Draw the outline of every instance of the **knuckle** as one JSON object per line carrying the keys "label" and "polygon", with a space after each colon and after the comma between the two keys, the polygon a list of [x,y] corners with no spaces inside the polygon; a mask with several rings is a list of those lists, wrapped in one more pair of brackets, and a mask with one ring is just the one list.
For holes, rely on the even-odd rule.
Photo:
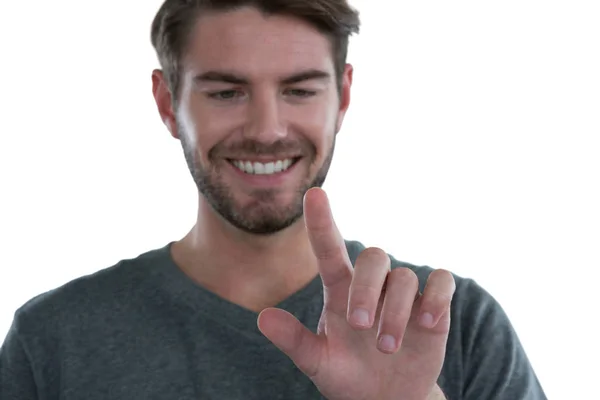
{"label": "knuckle", "polygon": [[332,247],[323,247],[314,252],[316,256],[319,260],[324,261],[339,261],[342,259],[342,255],[338,248]]}
{"label": "knuckle", "polygon": [[313,245],[313,251],[315,255],[319,260],[324,261],[338,261],[344,258],[344,249],[337,243],[331,240],[325,239],[317,241],[318,245]]}
{"label": "knuckle", "polygon": [[452,296],[446,293],[430,291],[431,292],[425,292],[423,301],[430,306],[439,307],[444,307],[448,305],[452,300]]}
{"label": "knuckle", "polygon": [[396,307],[384,306],[381,316],[380,329],[383,332],[394,333],[402,335],[402,333],[406,328],[411,316],[411,312],[410,308],[402,307]]}
{"label": "knuckle", "polygon": [[447,298],[452,298],[453,295],[456,289],[456,285],[453,274],[447,270],[439,269],[439,270],[432,271],[427,280],[426,293],[428,290],[431,294],[435,294]]}
{"label": "knuckle", "polygon": [[423,305],[425,308],[433,310],[432,311],[445,309],[449,307],[452,301],[453,295],[451,292],[442,291],[433,289],[430,288],[428,291],[427,287],[423,295]]}
{"label": "knuckle", "polygon": [[369,310],[374,313],[378,303],[378,296],[372,293],[362,292],[364,293],[353,293],[350,299],[349,304],[349,310],[353,310],[359,308]]}
{"label": "knuckle", "polygon": [[411,307],[386,307],[383,311],[384,319],[388,324],[397,325],[405,325],[411,314]]}
{"label": "knuckle", "polygon": [[381,289],[376,287],[372,285],[357,283],[353,285],[352,295],[353,299],[359,301],[376,302],[379,298],[381,294]]}

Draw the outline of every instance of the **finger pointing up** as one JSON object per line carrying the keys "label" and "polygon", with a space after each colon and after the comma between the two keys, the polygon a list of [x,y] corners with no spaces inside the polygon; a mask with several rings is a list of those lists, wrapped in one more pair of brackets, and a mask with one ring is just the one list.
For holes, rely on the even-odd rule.
{"label": "finger pointing up", "polygon": [[327,196],[321,188],[311,188],[304,197],[304,216],[309,238],[314,253],[317,259],[319,271],[324,285],[325,308],[345,316],[347,309],[349,290],[352,279],[353,271],[344,240],[334,221]]}

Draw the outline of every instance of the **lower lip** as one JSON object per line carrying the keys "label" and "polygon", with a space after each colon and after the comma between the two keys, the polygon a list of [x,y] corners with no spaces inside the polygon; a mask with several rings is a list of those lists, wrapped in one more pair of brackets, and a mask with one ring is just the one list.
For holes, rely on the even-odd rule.
{"label": "lower lip", "polygon": [[303,160],[301,159],[292,164],[287,170],[272,174],[249,174],[242,171],[233,165],[231,162],[227,161],[227,163],[236,175],[241,178],[245,182],[251,185],[256,186],[266,187],[279,186],[283,184],[296,169],[297,165]]}

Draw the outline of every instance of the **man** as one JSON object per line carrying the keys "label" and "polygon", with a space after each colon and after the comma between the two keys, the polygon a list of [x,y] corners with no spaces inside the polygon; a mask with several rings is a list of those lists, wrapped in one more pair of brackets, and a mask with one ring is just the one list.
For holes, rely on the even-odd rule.
{"label": "man", "polygon": [[346,60],[348,36],[358,31],[359,15],[342,0],[166,0],[153,22],[152,39],[162,67],[152,74],[153,92],[160,115],[172,136],[180,140],[200,197],[196,224],[184,238],[36,297],[19,309],[0,353],[0,398],[5,399],[401,399],[546,399],[511,324],[499,305],[478,284],[443,271],[401,263],[381,250],[343,239],[336,227],[322,186],[332,159],[335,139],[349,105],[353,70]]}

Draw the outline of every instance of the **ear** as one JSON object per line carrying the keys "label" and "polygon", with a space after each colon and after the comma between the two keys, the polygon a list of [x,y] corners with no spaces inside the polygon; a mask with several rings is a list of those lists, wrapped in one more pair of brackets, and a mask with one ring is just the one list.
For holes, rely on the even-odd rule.
{"label": "ear", "polygon": [[163,122],[173,137],[179,139],[178,135],[175,114],[173,108],[172,94],[169,89],[167,83],[161,70],[155,69],[152,74],[152,85],[153,95],[160,115]]}
{"label": "ear", "polygon": [[346,113],[349,107],[350,103],[351,93],[351,89],[353,77],[353,66],[350,64],[346,64],[343,74],[342,81],[340,96],[340,104],[338,114],[336,129],[336,134],[340,130]]}

